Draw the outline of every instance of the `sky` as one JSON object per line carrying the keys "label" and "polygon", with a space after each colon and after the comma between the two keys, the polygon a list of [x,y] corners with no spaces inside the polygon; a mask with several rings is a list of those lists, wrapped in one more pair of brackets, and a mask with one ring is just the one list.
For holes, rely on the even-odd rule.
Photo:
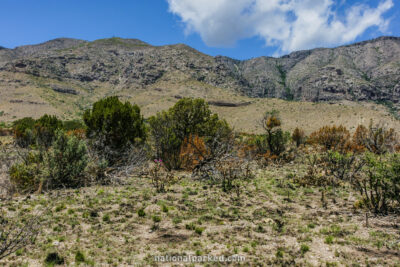
{"label": "sky", "polygon": [[41,43],[55,38],[64,37],[82,39],[90,41],[103,38],[118,37],[139,39],[153,45],[184,43],[202,52],[213,56],[222,55],[238,59],[247,59],[260,56],[281,56],[294,51],[323,47],[332,47],[375,38],[383,35],[400,36],[400,0],[394,0],[271,0],[1,0],[0,11],[0,46],[11,48],[23,45]]}

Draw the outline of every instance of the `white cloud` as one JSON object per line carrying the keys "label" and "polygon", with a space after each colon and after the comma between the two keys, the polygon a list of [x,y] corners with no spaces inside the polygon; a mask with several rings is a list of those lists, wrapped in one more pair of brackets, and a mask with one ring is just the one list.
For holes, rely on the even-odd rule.
{"label": "white cloud", "polygon": [[[376,26],[383,33],[390,22],[382,15],[393,7],[393,0],[381,0],[377,7],[373,7],[363,4],[346,5],[345,1],[321,0],[168,0],[170,12],[179,16],[186,27],[186,34],[194,32],[199,33],[205,43],[210,46],[229,46],[234,45],[236,41],[249,37],[258,36],[264,39],[267,46],[279,46],[278,54],[297,50],[308,49],[323,46],[331,46],[343,44],[353,41],[371,27]],[[344,8],[345,12],[338,12],[339,8]]]}

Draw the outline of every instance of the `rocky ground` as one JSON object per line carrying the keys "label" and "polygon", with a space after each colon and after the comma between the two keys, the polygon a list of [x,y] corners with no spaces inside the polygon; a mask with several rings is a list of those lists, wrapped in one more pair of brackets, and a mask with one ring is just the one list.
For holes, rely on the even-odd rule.
{"label": "rocky ground", "polygon": [[[399,230],[400,216],[371,217],[367,228],[364,211],[356,209],[353,205],[359,196],[349,188],[329,190],[325,197],[325,206],[321,201],[321,189],[316,187],[301,187],[292,182],[293,177],[304,175],[305,165],[300,161],[282,166],[271,165],[257,170],[257,177],[244,185],[239,197],[234,193],[224,193],[218,185],[192,180],[186,173],[176,173],[177,182],[168,189],[167,193],[156,193],[147,177],[127,177],[127,185],[111,186],[97,186],[71,190],[54,191],[40,195],[22,196],[0,203],[0,210],[10,217],[35,214],[40,218],[42,229],[35,243],[2,261],[1,265],[14,266],[44,266],[46,256],[55,252],[64,259],[65,265],[84,264],[91,266],[170,266],[175,265],[156,262],[154,255],[240,255],[246,257],[244,262],[231,264],[237,266],[397,266],[400,262],[400,234]],[[226,265],[213,262],[207,266]],[[204,264],[193,263],[192,267]]]}

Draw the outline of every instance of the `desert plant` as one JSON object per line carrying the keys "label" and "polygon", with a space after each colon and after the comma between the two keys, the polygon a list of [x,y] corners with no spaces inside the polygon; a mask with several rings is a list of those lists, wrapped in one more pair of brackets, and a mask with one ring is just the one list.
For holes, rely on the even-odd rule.
{"label": "desert plant", "polygon": [[33,133],[33,129],[35,124],[35,120],[30,117],[26,117],[21,119],[14,121],[13,126],[14,135],[15,139],[17,145],[25,148],[35,143],[35,138]]}
{"label": "desert plant", "polygon": [[162,193],[166,192],[168,186],[172,184],[174,180],[174,177],[172,173],[168,170],[160,159],[159,160],[155,159],[155,165],[151,168],[149,172],[150,174],[152,183],[158,193]]}
{"label": "desert plant", "polygon": [[249,181],[255,177],[250,165],[250,162],[236,157],[228,157],[225,159],[217,162],[216,167],[218,172],[217,177],[218,181],[221,185],[223,192],[229,192],[233,189],[236,194],[239,198],[244,182]]}
{"label": "desert plant", "polygon": [[399,155],[384,156],[371,153],[365,153],[365,160],[366,163],[363,170],[363,175],[358,176],[353,182],[354,187],[361,193],[365,205],[376,214],[379,213],[387,213],[390,206],[397,205],[399,204],[399,198],[398,196],[400,185],[399,173],[400,165]]}
{"label": "desert plant", "polygon": [[337,184],[342,181],[347,181],[351,182],[354,177],[360,172],[365,162],[359,157],[353,153],[341,153],[337,151],[328,151],[322,155],[322,159],[324,168],[326,175],[330,175],[334,178],[332,181],[333,184]]}
{"label": "desert plant", "polygon": [[322,146],[326,150],[333,150],[343,152],[349,150],[351,146],[350,139],[350,134],[348,130],[344,126],[340,125],[341,126],[325,126],[321,128],[317,131],[311,134],[308,140],[309,143]]}
{"label": "desert plant", "polygon": [[361,150],[367,150],[373,153],[378,154],[383,154],[389,152],[395,152],[396,147],[399,143],[398,137],[394,129],[392,128],[389,129],[381,123],[375,125],[371,119],[371,121],[368,128],[362,125],[358,126],[354,135],[353,136],[353,145]]}
{"label": "desert plant", "polygon": [[303,130],[297,127],[296,127],[292,134],[292,139],[295,143],[297,147],[305,143],[306,138],[305,134]]}
{"label": "desert plant", "polygon": [[93,104],[93,108],[84,112],[83,119],[87,127],[87,137],[92,140],[93,146],[100,151],[111,165],[121,159],[120,156],[122,151],[129,145],[135,145],[142,142],[146,137],[146,133],[144,120],[140,112],[140,108],[136,105],[132,105],[128,102],[123,103],[116,97],[108,97]]}
{"label": "desert plant", "polygon": [[47,155],[48,172],[47,185],[52,188],[67,187],[73,187],[82,186],[84,182],[83,180],[84,172],[88,162],[87,149],[85,143],[74,136],[68,136],[64,131],[58,131],[56,134],[56,139],[54,142],[52,147]]}
{"label": "desert plant", "polygon": [[39,221],[35,218],[23,218],[17,221],[6,218],[0,214],[0,260],[10,255],[18,250],[31,244],[34,242],[39,231],[40,226]]}
{"label": "desert plant", "polygon": [[265,141],[268,147],[269,154],[273,156],[279,156],[283,152],[284,152],[286,148],[286,144],[289,139],[288,134],[284,133],[280,126],[282,124],[281,120],[279,116],[279,112],[275,110],[270,112],[266,112],[260,122],[261,125],[266,132],[265,137]]}
{"label": "desert plant", "polygon": [[232,132],[225,120],[220,120],[216,114],[212,114],[206,102],[201,99],[196,99],[184,98],[179,101],[170,109],[166,112],[159,113],[149,119],[150,129],[151,134],[155,148],[156,158],[161,158],[168,169],[181,169],[183,160],[181,154],[182,150],[188,149],[189,144],[190,153],[183,153],[186,157],[191,155],[193,161],[201,158],[205,160],[215,156],[222,139]]}
{"label": "desert plant", "polygon": [[16,186],[19,191],[26,192],[32,192],[38,190],[43,180],[44,170],[43,156],[37,151],[33,150],[20,155],[21,157],[20,161],[12,165],[9,170],[10,179],[12,183]]}
{"label": "desert plant", "polygon": [[57,130],[62,129],[63,125],[62,121],[57,118],[57,117],[53,115],[53,116],[45,114],[37,120],[36,121],[34,127],[34,135],[39,146],[43,147],[47,149],[51,146],[56,137],[56,134]]}

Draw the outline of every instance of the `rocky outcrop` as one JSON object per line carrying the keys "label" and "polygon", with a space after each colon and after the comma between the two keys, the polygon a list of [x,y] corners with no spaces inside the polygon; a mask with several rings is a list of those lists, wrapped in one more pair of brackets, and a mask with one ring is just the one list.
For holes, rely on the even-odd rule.
{"label": "rocky outcrop", "polygon": [[367,100],[378,101],[388,101],[399,104],[400,98],[400,37],[382,37],[377,39],[335,48],[322,48],[306,51],[300,51],[278,58],[262,57],[241,61],[222,56],[212,57],[201,53],[183,44],[164,46],[152,46],[139,40],[114,38],[99,40],[92,42],[63,38],[32,46],[24,46],[13,49],[0,49],[0,71],[17,72],[58,80],[64,83],[80,83],[85,84],[105,82],[112,86],[123,88],[144,88],[155,83],[163,77],[180,73],[190,79],[218,87],[237,91],[252,97],[267,97],[311,101],[329,101],[344,100],[363,101]]}

